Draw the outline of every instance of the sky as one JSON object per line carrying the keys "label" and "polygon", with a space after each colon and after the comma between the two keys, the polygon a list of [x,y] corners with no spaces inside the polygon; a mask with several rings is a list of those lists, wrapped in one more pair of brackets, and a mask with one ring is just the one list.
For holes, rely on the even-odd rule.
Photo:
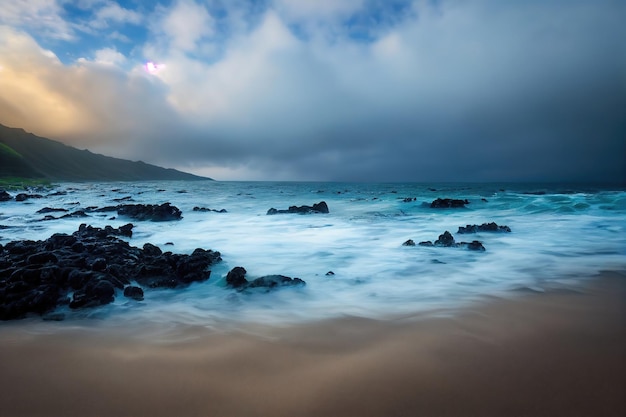
{"label": "sky", "polygon": [[171,167],[221,180],[402,181],[513,181],[626,182],[626,3],[622,0],[261,0],[11,0],[3,0],[0,9],[0,123],[98,153]]}

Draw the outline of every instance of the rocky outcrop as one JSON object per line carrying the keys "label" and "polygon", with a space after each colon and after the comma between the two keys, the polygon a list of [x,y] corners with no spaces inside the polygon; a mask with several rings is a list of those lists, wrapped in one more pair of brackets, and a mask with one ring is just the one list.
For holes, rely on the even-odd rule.
{"label": "rocky outcrop", "polygon": [[200,212],[210,212],[223,213],[227,213],[227,210],[223,209],[220,209],[220,210],[202,207],[195,207],[194,206],[193,211]]}
{"label": "rocky outcrop", "polygon": [[0,202],[3,202],[12,200],[12,196],[6,191],[4,190],[0,190]]}
{"label": "rocky outcrop", "polygon": [[438,237],[438,239],[434,243],[431,241],[423,241],[419,243],[419,246],[434,247],[462,247],[474,251],[485,251],[485,247],[483,245],[481,241],[475,240],[471,242],[456,242],[450,231],[446,231]]}
{"label": "rocky outcrop", "polygon": [[122,204],[115,206],[108,206],[100,208],[91,207],[88,211],[97,212],[109,212],[116,211],[118,215],[128,217],[140,221],[151,221],[158,222],[163,221],[180,220],[182,217],[182,211],[168,202],[160,205],[144,204]]}
{"label": "rocky outcrop", "polygon": [[470,203],[467,199],[461,200],[462,199],[438,198],[430,203],[430,208],[463,208]]}
{"label": "rocky outcrop", "polygon": [[[185,286],[192,282],[208,280],[210,276],[210,266],[221,260],[220,253],[197,248],[191,255],[162,252],[156,245],[147,244],[142,248],[134,247],[117,236],[132,237],[132,223],[115,229],[111,226],[97,228],[83,224],[72,235],[56,234],[43,241],[14,241],[0,247],[0,320],[18,319],[31,314],[45,315],[61,305],[69,305],[72,310],[98,306],[112,302],[119,291],[123,291],[125,296],[136,300],[143,299],[143,288],[167,287],[172,288]],[[134,280],[138,285],[130,285]]]}
{"label": "rocky outcrop", "polygon": [[484,223],[480,225],[467,225],[464,227],[459,227],[457,234],[468,234],[482,232],[497,232],[510,233],[511,229],[505,225],[498,225],[494,222],[489,223]]}
{"label": "rocky outcrop", "polygon": [[241,291],[248,289],[259,288],[266,288],[268,291],[279,287],[290,286],[299,286],[307,284],[299,278],[293,278],[282,275],[268,275],[257,278],[250,282],[245,277],[247,272],[244,267],[236,266],[227,274],[226,281],[228,285]]}
{"label": "rocky outcrop", "polygon": [[29,199],[38,199],[43,198],[43,196],[39,194],[32,194],[20,193],[15,196],[15,200],[19,202],[25,201]]}
{"label": "rocky outcrop", "polygon": [[329,209],[326,202],[322,201],[312,206],[291,206],[286,210],[279,210],[274,208],[270,208],[267,213],[267,215],[282,214],[288,213],[303,214],[309,214],[320,213],[327,214],[329,213]]}

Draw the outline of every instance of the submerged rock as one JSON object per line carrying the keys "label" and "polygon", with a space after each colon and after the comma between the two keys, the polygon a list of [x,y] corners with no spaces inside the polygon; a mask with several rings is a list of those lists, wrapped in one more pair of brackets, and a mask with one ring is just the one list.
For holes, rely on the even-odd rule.
{"label": "submerged rock", "polygon": [[329,209],[325,201],[320,201],[322,202],[317,203],[312,206],[291,206],[286,210],[279,210],[274,208],[270,208],[267,213],[267,215],[282,214],[290,213],[301,214],[311,214],[318,213],[327,214],[329,213]]}

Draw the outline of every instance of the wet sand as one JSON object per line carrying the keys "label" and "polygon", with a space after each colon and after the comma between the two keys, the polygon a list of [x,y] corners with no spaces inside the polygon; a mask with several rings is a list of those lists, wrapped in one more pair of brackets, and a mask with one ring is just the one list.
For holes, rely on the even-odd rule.
{"label": "wet sand", "polygon": [[[170,329],[166,341],[154,329],[143,327],[141,331],[94,325],[91,329],[76,328],[67,323],[0,323],[0,415],[7,416],[440,416],[626,416],[626,274],[608,271],[575,287],[549,289],[543,293],[521,293],[510,300],[491,297],[464,309],[386,320],[350,318],[284,328],[251,327],[243,331],[218,331],[180,326]],[[55,331],[39,332],[43,325]]]}

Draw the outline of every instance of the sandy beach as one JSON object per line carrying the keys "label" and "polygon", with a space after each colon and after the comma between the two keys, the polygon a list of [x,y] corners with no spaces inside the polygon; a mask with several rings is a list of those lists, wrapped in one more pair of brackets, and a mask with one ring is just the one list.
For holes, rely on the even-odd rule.
{"label": "sandy beach", "polygon": [[507,299],[491,297],[463,309],[385,320],[349,318],[283,328],[256,327],[225,331],[180,326],[167,330],[168,337],[155,337],[159,329],[119,329],[97,324],[88,329],[66,323],[0,323],[0,414],[5,417],[26,416],[504,416],[626,416],[626,274],[617,272],[606,272],[574,286],[550,288],[541,293],[526,291]]}

